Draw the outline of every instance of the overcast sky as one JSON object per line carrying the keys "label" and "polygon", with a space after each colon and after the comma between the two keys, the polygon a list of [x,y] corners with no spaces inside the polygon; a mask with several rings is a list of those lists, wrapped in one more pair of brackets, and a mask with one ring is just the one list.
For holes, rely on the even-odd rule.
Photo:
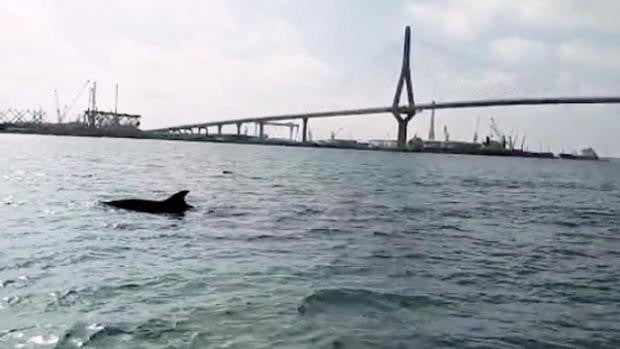
{"label": "overcast sky", "polygon": [[[275,114],[390,105],[399,74],[404,26],[413,26],[412,65],[417,102],[509,97],[620,95],[620,2],[609,0],[586,1],[578,0],[539,1],[474,0],[434,1],[395,0],[387,1],[340,0],[200,1],[111,0],[103,1],[70,0],[56,1],[7,0],[2,3],[0,27],[0,108],[45,108],[49,119],[55,119],[54,89],[59,89],[61,104],[69,104],[87,79],[98,80],[99,109],[113,109],[114,83],[120,83],[120,111],[143,114],[143,129],[186,123]],[[441,111],[437,113],[437,135],[446,124],[453,139],[471,140],[479,117],[481,135],[489,133],[489,120],[493,115],[503,132],[526,135],[530,150],[568,151],[591,145],[603,155],[620,155],[620,106],[546,106]],[[310,126],[315,138],[328,137],[330,131],[341,129],[338,137],[361,139],[396,137],[396,122],[388,115],[310,121]],[[409,134],[428,135],[429,114],[421,113],[410,124]],[[70,113],[76,114],[87,106],[86,93]],[[272,136],[286,135],[284,130],[267,129]]]}

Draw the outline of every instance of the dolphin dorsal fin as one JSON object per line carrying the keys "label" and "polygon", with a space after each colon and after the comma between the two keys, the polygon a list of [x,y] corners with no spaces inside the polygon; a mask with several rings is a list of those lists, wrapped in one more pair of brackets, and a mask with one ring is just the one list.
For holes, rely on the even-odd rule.
{"label": "dolphin dorsal fin", "polygon": [[175,204],[186,205],[185,198],[185,197],[189,192],[188,190],[184,190],[174,194],[164,201],[167,203],[171,204]]}

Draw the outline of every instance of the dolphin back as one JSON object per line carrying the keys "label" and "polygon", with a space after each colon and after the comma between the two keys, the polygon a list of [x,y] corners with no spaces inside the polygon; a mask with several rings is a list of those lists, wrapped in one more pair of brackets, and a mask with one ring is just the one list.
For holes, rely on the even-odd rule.
{"label": "dolphin back", "polygon": [[185,198],[189,192],[188,190],[184,190],[182,191],[178,191],[180,192],[174,194],[167,199],[163,201],[164,204],[169,206],[176,207],[183,207],[185,208],[192,207],[186,203]]}
{"label": "dolphin back", "polygon": [[185,210],[193,208],[185,202],[185,196],[190,192],[186,190],[177,193],[165,200],[161,201],[144,200],[136,199],[122,200],[103,202],[104,204],[119,208],[135,211],[154,213],[183,213]]}

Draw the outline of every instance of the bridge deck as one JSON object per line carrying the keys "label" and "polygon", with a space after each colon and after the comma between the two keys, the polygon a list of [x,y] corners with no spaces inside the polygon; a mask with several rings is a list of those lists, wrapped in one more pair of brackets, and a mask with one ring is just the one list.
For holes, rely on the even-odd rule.
{"label": "bridge deck", "polygon": [[[555,98],[531,98],[509,99],[495,99],[462,101],[416,104],[413,108],[409,107],[399,107],[396,111],[400,113],[405,114],[413,109],[417,112],[433,109],[445,109],[468,108],[531,105],[579,104],[616,104],[620,103],[620,97],[559,97]],[[150,130],[147,132],[163,132],[173,130],[210,127],[208,126],[233,125],[247,123],[263,123],[287,120],[298,119],[306,119],[332,117],[351,116],[391,113],[395,112],[394,107],[377,107],[371,108],[342,110],[280,115],[257,117],[251,117],[182,125]]]}

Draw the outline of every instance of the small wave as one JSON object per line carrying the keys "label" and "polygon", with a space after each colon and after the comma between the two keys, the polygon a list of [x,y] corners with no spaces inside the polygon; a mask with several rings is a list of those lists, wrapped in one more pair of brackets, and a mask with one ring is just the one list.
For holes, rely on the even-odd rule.
{"label": "small wave", "polygon": [[553,224],[558,226],[570,228],[575,228],[580,226],[580,224],[575,222],[567,221],[557,221],[553,222]]}
{"label": "small wave", "polygon": [[375,236],[390,236],[391,234],[384,232],[378,231],[374,231],[373,234]]}
{"label": "small wave", "polygon": [[19,339],[24,337],[24,332],[21,331],[24,331],[29,330],[34,328],[37,326],[26,326],[28,327],[24,327],[11,329],[0,331],[0,338],[1,338],[5,336],[10,335],[14,338],[15,338]]}
{"label": "small wave", "polygon": [[452,210],[447,210],[443,212],[443,216],[446,217],[464,219],[470,219],[474,217],[474,215],[472,211],[468,210],[450,209]]}
{"label": "small wave", "polygon": [[436,226],[432,228],[434,228],[438,230],[459,231],[457,232],[469,232],[471,231],[460,227],[456,225],[448,224],[439,224]]}
{"label": "small wave", "polygon": [[2,203],[2,204],[10,206],[11,204],[12,206],[13,201],[13,197],[11,196],[9,196],[5,198],[1,201]]}
{"label": "small wave", "polygon": [[395,272],[397,273],[392,273],[388,275],[391,278],[408,278],[414,276],[415,274],[413,271],[409,270],[404,270],[406,271]]}
{"label": "small wave", "polygon": [[159,241],[170,240],[191,240],[195,238],[195,237],[190,235],[184,234],[178,234],[160,233],[162,234],[158,234],[149,236],[141,236],[140,235],[139,240],[144,241],[155,240]]}
{"label": "small wave", "polygon": [[24,298],[17,295],[12,295],[10,296],[4,297],[2,300],[9,306],[15,306],[21,303],[24,299]]}
{"label": "small wave", "polygon": [[417,215],[429,213],[431,209],[424,207],[405,206],[398,209],[396,213],[404,215]]}
{"label": "small wave", "polygon": [[59,341],[59,337],[54,335],[40,335],[32,337],[28,340],[28,342],[39,345],[48,345],[55,344]]}
{"label": "small wave", "polygon": [[550,253],[556,254],[569,257],[580,257],[591,258],[595,258],[595,257],[586,253],[585,252],[573,249],[563,248],[554,248],[550,250]]}
{"label": "small wave", "polygon": [[133,231],[139,229],[140,227],[139,225],[130,223],[115,223],[110,226],[115,230],[126,231]]}
{"label": "small wave", "polygon": [[142,285],[135,283],[125,283],[127,284],[122,284],[116,287],[118,290],[133,289],[138,289],[142,287]]}
{"label": "small wave", "polygon": [[212,208],[207,211],[209,217],[212,218],[234,218],[243,217],[251,215],[251,212],[247,211],[235,211],[233,207],[227,208],[222,207],[220,208]]}
{"label": "small wave", "polygon": [[444,185],[444,183],[440,181],[434,181],[429,179],[425,179],[423,180],[415,180],[411,182],[411,185],[417,187],[438,187]]}
{"label": "small wave", "polygon": [[295,210],[295,213],[298,215],[306,216],[311,215],[317,215],[323,213],[324,211],[323,209],[307,207],[305,207]]}
{"label": "small wave", "polygon": [[176,279],[170,275],[166,274],[164,275],[143,280],[140,283],[136,282],[128,282],[117,284],[107,284],[97,287],[88,287],[77,289],[71,289],[63,291],[50,293],[52,301],[47,304],[48,311],[56,311],[56,307],[71,307],[78,304],[89,305],[103,301],[105,299],[112,298],[127,292],[137,292],[143,289],[168,282],[175,282]]}
{"label": "small wave", "polygon": [[312,234],[320,234],[329,235],[344,234],[349,232],[336,228],[313,228],[308,231]]}
{"label": "small wave", "polygon": [[6,280],[0,280],[0,288],[3,288],[16,282],[17,281],[12,279],[8,279]]}
{"label": "small wave", "polygon": [[394,256],[387,251],[374,251],[371,256],[372,258],[383,259],[390,259],[395,258]]}
{"label": "small wave", "polygon": [[94,323],[89,326],[88,327],[89,330],[95,331],[99,331],[104,329],[105,327],[102,325],[98,323]]}
{"label": "small wave", "polygon": [[163,335],[170,332],[176,332],[176,323],[175,323],[161,319],[151,319],[139,325],[138,325],[135,331],[134,336],[137,338],[151,339],[152,340],[160,338]]}
{"label": "small wave", "polygon": [[430,306],[440,306],[448,304],[425,296],[401,295],[397,294],[377,292],[363,289],[324,289],[317,291],[306,297],[298,308],[299,314],[312,314],[332,311],[336,312],[346,309],[354,309],[367,310],[371,309],[383,311],[395,311],[401,309],[412,309]]}
{"label": "small wave", "polygon": [[81,297],[78,291],[72,289],[61,293],[53,292],[49,294],[52,298],[52,302],[47,305],[48,311],[55,311],[57,307],[68,307],[78,303],[80,301]]}
{"label": "small wave", "polygon": [[66,332],[59,341],[55,348],[64,348],[87,347],[92,344],[96,343],[97,340],[104,340],[107,338],[122,335],[131,335],[133,331],[113,326],[107,326],[97,323],[93,323],[89,325],[82,323],[77,323]]}
{"label": "small wave", "polygon": [[299,238],[297,237],[284,235],[280,236],[265,234],[260,234],[262,235],[252,236],[247,238],[246,241],[250,242],[255,241],[278,241],[295,240]]}
{"label": "small wave", "polygon": [[598,220],[595,218],[615,218],[618,216],[618,212],[614,211],[595,208],[587,208],[585,209],[579,209],[575,210],[577,217],[584,219],[593,219]]}

